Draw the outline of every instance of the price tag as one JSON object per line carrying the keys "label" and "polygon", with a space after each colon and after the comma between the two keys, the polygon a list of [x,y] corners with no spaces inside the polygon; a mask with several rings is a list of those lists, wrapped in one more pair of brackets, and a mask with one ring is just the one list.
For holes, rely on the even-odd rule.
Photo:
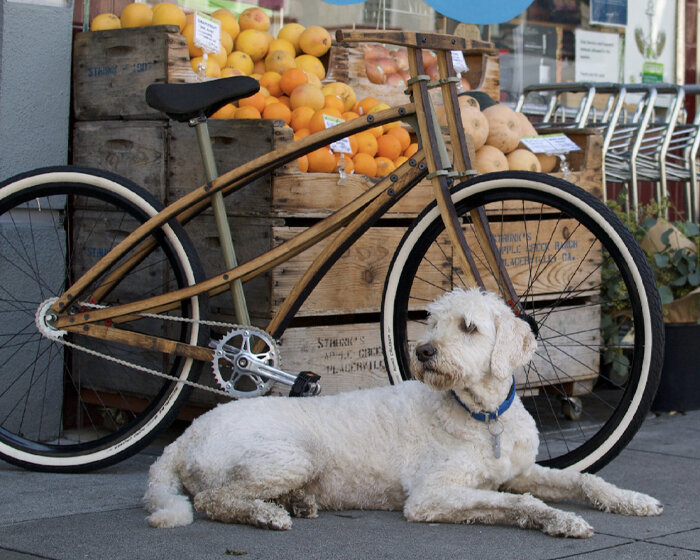
{"label": "price tag", "polygon": [[218,53],[221,47],[221,22],[215,18],[202,14],[196,13],[194,24],[194,36],[193,43],[207,53]]}
{"label": "price tag", "polygon": [[565,154],[574,151],[579,151],[581,148],[564,134],[560,133],[558,134],[553,134],[522,138],[521,141],[528,149],[534,153]]}
{"label": "price tag", "polygon": [[467,72],[469,69],[465,59],[462,51],[451,51],[452,63],[455,71],[458,75],[463,72]]}
{"label": "price tag", "polygon": [[[345,153],[352,153],[352,149],[348,138],[344,138],[330,144],[331,149],[336,152]],[[329,128],[345,122],[342,118],[334,117],[333,116],[324,114],[323,119],[325,128]]]}

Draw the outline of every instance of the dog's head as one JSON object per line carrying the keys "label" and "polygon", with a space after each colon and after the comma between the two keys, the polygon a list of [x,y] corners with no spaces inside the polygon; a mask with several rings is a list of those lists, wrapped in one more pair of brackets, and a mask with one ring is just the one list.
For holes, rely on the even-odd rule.
{"label": "dog's head", "polygon": [[417,345],[412,361],[413,375],[435,390],[458,389],[478,386],[491,378],[510,384],[512,372],[530,360],[536,348],[536,340],[528,323],[516,317],[510,308],[497,295],[477,289],[457,289],[446,294],[428,306],[429,314],[427,328]]}

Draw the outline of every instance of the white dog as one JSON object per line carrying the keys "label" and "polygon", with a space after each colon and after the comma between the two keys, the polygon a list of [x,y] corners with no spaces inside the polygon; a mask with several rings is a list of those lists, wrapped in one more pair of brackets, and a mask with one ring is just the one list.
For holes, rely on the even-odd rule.
{"label": "white dog", "polygon": [[[290,529],[292,516],[316,517],[318,509],[363,509],[402,510],[409,522],[506,523],[525,528],[537,528],[550,535],[588,538],[593,530],[580,516],[547,506],[542,500],[584,500],[601,510],[631,515],[659,515],[663,505],[647,495],[620,489],[593,475],[543,468],[534,463],[539,442],[535,424],[514,391],[513,370],[529,361],[537,345],[527,323],[517,318],[497,296],[475,290],[455,290],[431,304],[427,333],[416,349],[415,375],[420,381],[317,398],[263,397],[221,405],[194,421],[185,433],[168,447],[151,468],[145,501],[152,527],[176,527],[193,522],[193,508],[185,492],[193,496],[194,508],[217,520],[275,529]],[[501,411],[498,424],[481,421],[491,412]],[[492,435],[494,426],[503,427],[499,436]]]}

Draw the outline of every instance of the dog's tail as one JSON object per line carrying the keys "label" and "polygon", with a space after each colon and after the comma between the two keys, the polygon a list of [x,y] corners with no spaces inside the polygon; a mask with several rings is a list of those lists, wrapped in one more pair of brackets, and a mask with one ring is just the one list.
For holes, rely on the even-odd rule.
{"label": "dog's tail", "polygon": [[183,488],[179,477],[176,471],[176,459],[177,453],[176,442],[166,447],[162,456],[150,467],[148,484],[144,499],[145,505],[150,514],[147,519],[151,527],[168,528],[182,526],[192,523],[193,519],[193,510],[189,498],[182,493]]}

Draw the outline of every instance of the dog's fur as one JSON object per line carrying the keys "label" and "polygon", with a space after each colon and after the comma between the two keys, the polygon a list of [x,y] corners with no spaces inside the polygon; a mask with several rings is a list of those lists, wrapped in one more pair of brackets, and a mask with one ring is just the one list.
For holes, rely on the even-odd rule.
{"label": "dog's fur", "polygon": [[325,397],[302,399],[265,397],[223,404],[194,421],[151,467],[145,501],[152,527],[176,527],[193,522],[193,508],[185,492],[193,497],[194,508],[213,519],[274,529],[290,529],[292,516],[316,517],[318,509],[365,509],[402,510],[408,521],[464,523],[504,523],[526,528],[536,528],[555,536],[589,537],[593,530],[580,516],[547,506],[542,500],[583,500],[601,510],[631,515],[659,515],[663,506],[650,496],[618,488],[593,475],[544,468],[534,463],[539,442],[535,424],[518,397],[502,416],[501,457],[495,458],[487,425],[472,418],[452,397],[451,388],[472,411],[496,411],[510,391],[513,370],[529,361],[537,345],[527,323],[518,319],[497,296],[475,290],[450,292],[431,305],[427,333],[419,343],[422,354],[413,364],[416,381]]}

